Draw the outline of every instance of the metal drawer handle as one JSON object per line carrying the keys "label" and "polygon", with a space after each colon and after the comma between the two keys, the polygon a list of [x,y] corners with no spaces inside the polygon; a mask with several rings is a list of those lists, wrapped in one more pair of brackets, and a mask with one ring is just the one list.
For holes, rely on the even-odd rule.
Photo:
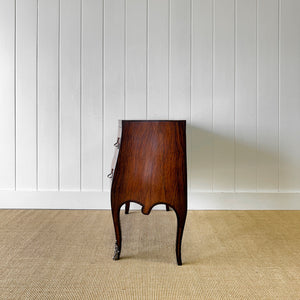
{"label": "metal drawer handle", "polygon": [[113,178],[114,169],[111,169],[111,173],[110,173],[106,176],[111,179]]}
{"label": "metal drawer handle", "polygon": [[116,143],[114,143],[114,146],[118,148],[119,150],[120,146],[120,138],[118,138]]}

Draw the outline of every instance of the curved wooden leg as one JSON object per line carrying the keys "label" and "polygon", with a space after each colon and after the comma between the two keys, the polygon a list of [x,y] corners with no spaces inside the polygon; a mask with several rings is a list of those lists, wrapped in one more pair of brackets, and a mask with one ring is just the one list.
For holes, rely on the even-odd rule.
{"label": "curved wooden leg", "polygon": [[116,208],[112,208],[113,224],[114,222],[115,235],[116,239],[114,257],[113,255],[113,260],[119,260],[121,251],[121,246],[122,240],[121,233],[120,218],[119,213],[120,215],[120,207]]}
{"label": "curved wooden leg", "polygon": [[125,214],[128,214],[129,212],[130,206],[130,202],[126,202],[125,209]]}
{"label": "curved wooden leg", "polygon": [[176,210],[177,220],[177,228],[176,247],[176,253],[177,263],[178,265],[182,265],[181,252],[181,248],[183,232],[185,224],[186,216],[186,211],[179,210],[179,214]]}
{"label": "curved wooden leg", "polygon": [[166,211],[170,211],[169,205],[167,203],[166,206]]}

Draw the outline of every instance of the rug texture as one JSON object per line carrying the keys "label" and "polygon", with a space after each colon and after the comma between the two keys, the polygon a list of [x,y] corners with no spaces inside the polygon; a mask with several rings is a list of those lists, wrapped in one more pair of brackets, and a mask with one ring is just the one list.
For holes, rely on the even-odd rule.
{"label": "rug texture", "polygon": [[189,211],[182,243],[182,266],[177,266],[175,254],[176,219],[175,212],[153,211],[147,217],[139,211],[131,211],[128,216],[121,212],[121,222],[123,237],[123,246],[120,261],[113,261],[114,239],[113,225],[110,211],[74,210],[0,210],[0,299],[155,299],[300,299],[300,211]]}

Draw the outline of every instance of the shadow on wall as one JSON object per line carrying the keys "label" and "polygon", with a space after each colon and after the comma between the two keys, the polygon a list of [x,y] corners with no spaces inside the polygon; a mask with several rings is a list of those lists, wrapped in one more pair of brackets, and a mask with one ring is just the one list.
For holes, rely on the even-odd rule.
{"label": "shadow on wall", "polygon": [[256,136],[251,136],[247,139],[238,139],[234,137],[234,134],[228,135],[216,133],[194,126],[187,127],[188,139],[187,143],[190,148],[188,152],[189,157],[188,159],[190,171],[189,173],[190,187],[192,191],[214,192],[222,192],[249,191],[253,192],[260,191],[277,192],[279,189],[279,172],[278,149],[275,142],[273,146],[263,141],[259,145],[256,141]]}
{"label": "shadow on wall", "polygon": [[[279,191],[296,191],[297,183],[295,183],[300,176],[300,167],[296,160],[288,156],[289,153],[281,153],[280,160],[280,174],[279,171],[278,137],[266,135],[264,139],[261,135],[258,143],[255,134],[243,139],[235,137],[233,133],[233,129],[224,128],[224,133],[220,132],[216,133],[196,126],[187,125],[187,131],[188,163],[188,177],[190,190],[193,192],[264,192],[275,193]],[[114,147],[115,152],[112,164],[112,170],[115,166],[117,157],[118,149]],[[231,136],[226,132],[232,131]],[[121,136],[120,129],[118,135]]]}

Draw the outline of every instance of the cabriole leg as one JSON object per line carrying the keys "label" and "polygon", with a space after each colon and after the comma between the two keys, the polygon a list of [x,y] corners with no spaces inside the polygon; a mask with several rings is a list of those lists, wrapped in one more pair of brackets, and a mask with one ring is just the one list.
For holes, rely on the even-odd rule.
{"label": "cabriole leg", "polygon": [[120,218],[119,213],[120,215],[120,207],[116,208],[112,208],[112,214],[114,226],[115,232],[116,241],[115,244],[115,250],[113,258],[113,260],[119,260],[121,251],[121,246],[122,240],[121,233]]}
{"label": "cabriole leg", "polygon": [[177,220],[177,228],[176,247],[176,253],[177,263],[178,265],[182,265],[181,252],[181,248],[183,232],[185,224],[186,216],[186,211],[179,211],[180,213],[178,214],[176,210]]}

